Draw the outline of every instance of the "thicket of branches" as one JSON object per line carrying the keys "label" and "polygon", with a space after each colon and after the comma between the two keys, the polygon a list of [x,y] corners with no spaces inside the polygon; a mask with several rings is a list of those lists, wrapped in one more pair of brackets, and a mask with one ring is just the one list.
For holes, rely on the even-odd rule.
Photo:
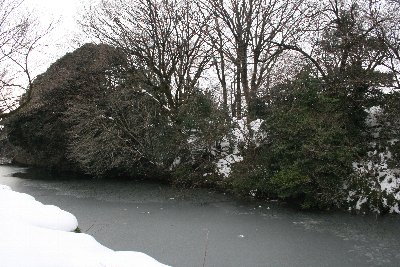
{"label": "thicket of branches", "polygon": [[[251,193],[255,196],[294,199],[306,208],[339,206],[344,205],[351,190],[355,201],[368,194],[370,208],[385,209],[396,201],[391,197],[399,191],[388,192],[377,187],[385,178],[371,170],[354,177],[354,163],[365,167],[380,163],[371,156],[389,152],[388,164],[397,168],[399,160],[398,144],[399,122],[396,115],[399,110],[400,68],[399,47],[400,3],[392,0],[322,0],[203,0],[195,2],[187,0],[102,0],[98,4],[88,7],[81,21],[84,31],[98,42],[123,55],[123,61],[106,66],[95,80],[86,79],[88,65],[71,77],[82,82],[53,90],[70,96],[58,120],[65,126],[65,157],[86,172],[95,175],[103,175],[113,172],[150,175],[169,175],[179,182],[194,184],[210,182],[221,185],[241,194]],[[228,180],[215,173],[215,163],[230,154],[243,155],[243,161],[235,165]],[[246,137],[242,141],[235,137],[235,122],[244,122]],[[260,138],[255,142],[255,133],[250,123],[257,119],[263,121]],[[379,126],[370,124],[371,111],[379,108]]]}
{"label": "thicket of branches", "polygon": [[[235,117],[247,116],[252,114],[251,110],[261,95],[265,95],[276,84],[289,79],[305,65],[311,65],[317,77],[323,77],[328,83],[358,63],[364,73],[369,74],[383,66],[389,68],[391,73],[398,73],[398,17],[395,11],[399,9],[398,2],[385,0],[343,1],[336,0],[318,1],[305,0],[299,1],[259,0],[202,0],[195,4],[184,0],[160,1],[153,0],[117,1],[103,0],[99,5],[88,8],[86,17],[82,21],[85,30],[100,41],[118,47],[122,47],[132,58],[132,64],[143,67],[147,70],[146,77],[159,90],[153,94],[165,105],[172,109],[178,107],[198,82],[202,82],[211,71],[219,82],[217,95],[221,98],[221,105]],[[288,74],[283,77],[278,74],[283,70]],[[347,77],[345,82],[354,82]],[[399,86],[391,82],[390,86]],[[361,80],[366,77],[356,77]]]}

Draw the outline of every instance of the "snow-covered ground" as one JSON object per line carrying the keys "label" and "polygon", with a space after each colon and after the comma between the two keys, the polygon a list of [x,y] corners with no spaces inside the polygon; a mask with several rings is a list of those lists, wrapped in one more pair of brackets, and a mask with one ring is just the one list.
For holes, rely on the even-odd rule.
{"label": "snow-covered ground", "polygon": [[70,213],[51,205],[44,205],[36,200],[30,195],[13,191],[8,186],[0,185],[0,266],[11,267],[96,267],[167,267],[146,254],[130,251],[114,251],[98,243],[92,236],[85,234],[72,232],[77,228],[78,224],[76,217]]}

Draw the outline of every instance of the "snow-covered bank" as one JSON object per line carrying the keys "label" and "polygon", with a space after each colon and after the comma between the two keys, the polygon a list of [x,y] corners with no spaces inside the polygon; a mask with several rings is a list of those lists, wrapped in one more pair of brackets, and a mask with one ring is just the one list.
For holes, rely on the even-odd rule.
{"label": "snow-covered bank", "polygon": [[76,217],[70,213],[62,210],[55,206],[42,204],[29,195],[13,191],[8,186],[0,185],[0,266],[13,267],[65,267],[102,267],[106,266],[115,267],[165,267],[166,265],[160,263],[143,253],[130,251],[114,251],[100,244],[91,235],[71,232],[79,226]]}

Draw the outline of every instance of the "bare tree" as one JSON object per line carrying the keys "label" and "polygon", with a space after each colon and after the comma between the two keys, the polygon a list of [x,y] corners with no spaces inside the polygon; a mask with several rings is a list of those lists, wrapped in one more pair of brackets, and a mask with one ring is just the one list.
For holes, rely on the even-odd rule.
{"label": "bare tree", "polygon": [[233,116],[242,117],[242,95],[244,95],[245,107],[250,108],[262,87],[266,85],[271,70],[284,49],[272,42],[278,42],[290,40],[297,37],[297,27],[304,18],[306,10],[303,5],[304,1],[258,0],[205,0],[203,4],[204,9],[213,16],[213,26],[210,32],[211,42],[214,46],[218,60],[214,61],[218,76],[222,86],[225,106],[227,92],[227,62],[234,66],[232,83],[235,89],[235,100],[232,109]]}
{"label": "bare tree", "polygon": [[[261,92],[271,87],[276,82],[272,78],[283,63],[290,69],[293,65],[284,60],[303,58],[301,65],[308,60],[316,70],[316,75],[325,79],[333,76],[333,72],[343,73],[358,63],[366,72],[372,72],[385,62],[388,67],[390,62],[386,60],[388,52],[380,48],[382,39],[375,32],[383,22],[382,18],[372,19],[372,11],[380,1],[368,0],[359,1],[345,0],[326,0],[322,1],[310,0],[291,1],[275,0],[205,0],[195,3],[185,0],[102,0],[100,5],[89,8],[83,23],[87,31],[101,41],[123,49],[131,56],[133,68],[144,72],[148,84],[153,85],[154,91],[148,92],[168,111],[176,110],[191,94],[207,68],[213,67],[221,88],[222,104],[225,110],[229,110],[229,99],[231,106],[232,116],[240,118],[244,115],[252,115],[251,111]],[[391,36],[393,48],[397,44]],[[299,53],[297,57],[292,52]]]}
{"label": "bare tree", "polygon": [[166,111],[174,113],[192,93],[208,64],[211,58],[211,47],[207,46],[205,30],[209,19],[201,16],[196,5],[192,5],[189,0],[118,0],[114,1],[102,0],[99,6],[89,8],[82,23],[87,32],[101,41],[123,49],[132,58],[132,68],[143,71],[147,81],[148,85],[152,85],[153,91],[149,93],[163,106]]}
{"label": "bare tree", "polygon": [[[37,48],[42,37],[50,31],[51,26],[45,30],[41,32],[37,19],[31,14],[25,12],[23,5],[23,0],[0,0],[0,118],[3,118],[25,105],[31,97],[31,90],[33,78],[28,65],[30,55]],[[22,103],[20,100],[21,94],[25,94]]]}
{"label": "bare tree", "polygon": [[400,1],[396,0],[383,0],[379,2],[379,4],[372,0],[369,6],[369,17],[376,27],[375,32],[383,41],[387,48],[386,52],[387,52],[383,65],[393,73],[394,83],[395,81],[394,88],[400,89]]}
{"label": "bare tree", "polygon": [[[389,10],[387,4],[390,0],[386,1],[366,0],[359,1],[349,0],[327,0],[316,3],[311,0],[315,10],[308,28],[302,29],[303,31],[312,33],[304,42],[299,42],[295,40],[291,42],[284,40],[276,44],[284,49],[295,51],[299,53],[313,65],[318,76],[322,77],[326,82],[332,82],[332,79],[342,79],[343,83],[359,81],[364,78],[367,83],[368,78],[359,76],[350,77],[352,81],[349,80],[348,74],[350,70],[354,73],[355,68],[374,79],[371,74],[377,71],[391,61],[383,35],[391,35],[387,39],[395,40],[392,35],[397,32],[398,25],[393,20],[393,16],[389,16]],[[386,26],[391,20],[393,28]],[[380,83],[377,79],[376,84]]]}

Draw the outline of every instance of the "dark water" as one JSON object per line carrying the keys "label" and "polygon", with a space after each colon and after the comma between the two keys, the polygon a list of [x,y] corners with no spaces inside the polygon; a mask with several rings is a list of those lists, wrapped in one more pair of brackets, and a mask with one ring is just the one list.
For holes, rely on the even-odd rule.
{"label": "dark water", "polygon": [[[0,166],[0,184],[10,185],[14,190],[30,194],[43,203],[56,205],[74,214],[78,218],[80,230],[92,235],[101,243],[115,250],[132,250],[144,252],[164,263],[177,267],[214,266],[218,267],[311,266],[400,266],[400,216],[388,216],[381,218],[370,216],[356,216],[340,212],[328,213],[306,213],[292,210],[273,202],[260,204],[239,202],[225,195],[204,190],[179,190],[157,183],[92,180],[62,179],[49,180],[31,171],[11,166]],[[11,173],[26,171],[22,178],[12,177]]]}

